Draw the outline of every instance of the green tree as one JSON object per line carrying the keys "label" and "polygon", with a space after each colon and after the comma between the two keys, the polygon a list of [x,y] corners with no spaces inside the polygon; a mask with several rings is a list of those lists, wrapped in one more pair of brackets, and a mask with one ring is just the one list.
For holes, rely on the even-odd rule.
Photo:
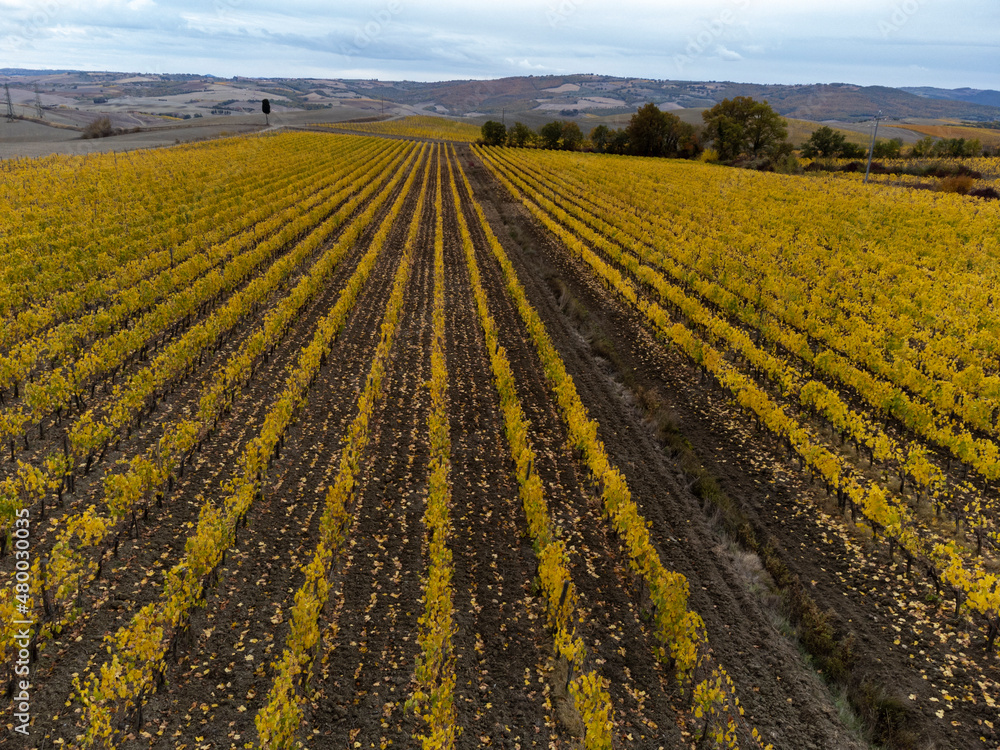
{"label": "green tree", "polygon": [[903,141],[899,138],[888,140],[878,140],[875,145],[873,153],[874,158],[887,159],[892,159],[899,158]]}
{"label": "green tree", "polygon": [[934,156],[947,157],[957,157],[962,155],[962,150],[964,143],[964,139],[952,139],[944,138],[935,142],[933,150]]}
{"label": "green tree", "polygon": [[609,143],[611,132],[607,125],[601,124],[592,129],[590,135],[590,140],[594,148],[598,153],[602,153],[606,152]]}
{"label": "green tree", "polygon": [[828,126],[823,126],[813,132],[808,140],[802,147],[802,155],[807,158],[821,157],[826,158],[832,158],[839,154],[846,142],[846,136],[834,130]]}
{"label": "green tree", "polygon": [[481,126],[482,141],[489,146],[501,146],[505,144],[507,137],[507,132],[505,126],[500,122],[489,120]]}
{"label": "green tree", "polygon": [[755,157],[773,154],[781,154],[786,151],[790,150],[787,145],[787,123],[766,102],[754,103],[750,111],[746,122],[745,131],[747,135],[750,154]]}
{"label": "green tree", "polygon": [[533,144],[535,139],[535,133],[527,126],[520,122],[515,122],[508,130],[507,141],[510,146],[523,147]]}
{"label": "green tree", "polygon": [[697,140],[693,127],[682,121],[676,115],[659,110],[654,103],[648,103],[638,110],[632,117],[626,131],[628,136],[630,152],[635,155],[646,156],[673,157],[689,155],[697,150]]}
{"label": "green tree", "polygon": [[577,123],[573,122],[565,122],[562,127],[561,140],[561,144],[563,149],[572,151],[579,150],[584,140],[583,134]]}
{"label": "green tree", "polygon": [[610,132],[608,145],[607,149],[609,153],[622,155],[629,152],[629,143],[628,134],[625,129],[616,129]]}
{"label": "green tree", "polygon": [[262,101],[262,111],[265,115],[266,121],[266,125],[269,125],[269,114],[271,110],[269,99],[265,98]]}
{"label": "green tree", "polygon": [[549,149],[555,149],[559,148],[559,143],[563,133],[563,122],[559,121],[552,121],[542,126],[539,132],[541,139],[542,147]]}
{"label": "green tree", "polygon": [[861,159],[867,157],[867,148],[858,144],[849,142],[845,142],[841,148],[838,155],[840,158],[851,159]]}
{"label": "green tree", "polygon": [[706,138],[712,142],[722,161],[733,162],[743,158],[757,158],[766,157],[772,159],[789,153],[791,147],[787,142],[787,124],[765,101],[759,102],[749,97],[736,97],[724,100],[703,113],[706,129]]}
{"label": "green tree", "polygon": [[934,145],[934,139],[930,136],[925,136],[912,145],[910,152],[910,156],[915,157],[924,157],[933,155]]}
{"label": "green tree", "polygon": [[930,150],[932,155],[940,157],[950,157],[957,158],[977,156],[982,153],[982,147],[981,142],[977,139],[967,140],[963,138],[944,138],[934,142]]}
{"label": "green tree", "polygon": [[671,133],[672,125],[666,113],[658,109],[654,103],[650,102],[639,109],[631,118],[626,130],[628,135],[631,153],[640,156],[665,156],[668,148],[667,143]]}
{"label": "green tree", "polygon": [[722,116],[706,124],[706,135],[713,142],[719,160],[723,162],[734,161],[746,152],[745,139],[743,126],[738,122],[727,116]]}

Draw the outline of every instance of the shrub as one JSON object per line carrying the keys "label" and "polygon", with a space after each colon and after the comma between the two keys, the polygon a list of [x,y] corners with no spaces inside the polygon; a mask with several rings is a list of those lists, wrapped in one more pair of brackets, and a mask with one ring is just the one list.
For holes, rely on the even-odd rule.
{"label": "shrub", "polygon": [[966,175],[957,175],[942,179],[938,186],[938,190],[942,192],[955,193],[966,195],[970,192],[974,183],[974,179],[970,176]]}
{"label": "shrub", "polygon": [[868,150],[864,147],[850,142],[846,142],[840,147],[839,154],[840,158],[855,159],[859,159],[866,158]]}
{"label": "shrub", "polygon": [[86,139],[106,137],[113,135],[114,131],[109,117],[103,116],[89,123],[84,129],[82,138]]}
{"label": "shrub", "polygon": [[878,140],[875,145],[874,150],[874,158],[893,159],[901,157],[901,149],[904,142],[899,137],[891,140]]}
{"label": "shrub", "polygon": [[822,126],[811,134],[809,139],[801,148],[802,155],[807,158],[822,157],[828,158],[836,156],[843,148],[846,142],[846,136],[834,130],[828,126]]}
{"label": "shrub", "polygon": [[804,171],[799,161],[794,154],[788,154],[783,157],[776,159],[773,166],[775,172],[783,174],[800,174]]}

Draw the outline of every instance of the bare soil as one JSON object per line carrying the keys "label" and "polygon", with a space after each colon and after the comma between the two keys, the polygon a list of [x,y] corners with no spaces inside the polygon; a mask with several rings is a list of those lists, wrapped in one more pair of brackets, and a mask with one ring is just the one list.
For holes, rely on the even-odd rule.
{"label": "bare soil", "polygon": [[[715,658],[730,673],[750,722],[778,749],[867,748],[801,649],[781,610],[781,599],[756,559],[738,548],[693,491],[683,470],[667,453],[622,378],[662,394],[701,461],[762,532],[774,538],[782,561],[798,576],[841,633],[850,633],[867,675],[900,701],[921,748],[997,748],[997,738],[984,722],[996,719],[975,683],[996,684],[996,663],[979,658],[979,633],[924,600],[928,586],[889,564],[885,549],[854,533],[766,435],[753,432],[736,408],[676,352],[664,347],[501,188],[465,146],[458,151],[476,193],[563,359],[614,463],[625,474],[666,566],[687,576],[692,606],[704,617]],[[409,194],[376,266],[267,479],[266,487],[171,659],[166,682],[129,721],[123,748],[237,748],[257,740],[253,719],[265,702],[303,566],[315,548],[322,505],[377,344],[379,326],[417,199]],[[566,674],[555,662],[537,581],[537,562],[527,530],[449,191],[445,189],[446,345],[449,387],[457,684],[458,748],[580,747],[581,725],[565,697]],[[308,748],[413,747],[421,721],[404,706],[413,689],[427,547],[423,522],[429,458],[427,426],[433,268],[433,200],[425,207],[405,303],[360,480],[349,541],[332,574],[333,594],[320,624],[324,636],[300,735]],[[488,300],[517,379],[552,517],[568,544],[590,668],[605,678],[614,707],[614,748],[693,748],[697,728],[683,719],[688,704],[668,670],[656,660],[642,594],[571,448],[538,359],[470,207],[463,202]],[[124,625],[138,608],[157,599],[165,571],[179,559],[203,501],[217,500],[242,448],[255,436],[287,370],[337,297],[371,239],[376,220],[272,354],[162,505],[140,521],[136,539],[125,539],[99,582],[81,593],[83,613],[34,663],[32,748],[67,746],[80,729],[81,706],[70,699],[73,678],[104,661],[103,637]],[[59,515],[96,500],[101,476],[113,459],[143,451],[157,439],[168,419],[195,406],[203,383],[267,311],[263,309],[161,403],[146,424],[79,483]],[[21,747],[13,733],[0,736],[0,747]],[[618,371],[596,352],[613,348]]]}
{"label": "bare soil", "polygon": [[[545,321],[592,416],[600,422],[607,448],[627,477],[647,518],[653,522],[665,563],[689,577],[694,608],[705,618],[713,648],[731,675],[751,719],[777,747],[851,747],[856,740],[846,735],[825,688],[777,626],[773,603],[751,594],[745,559],[722,540],[691,493],[675,487],[682,473],[665,460],[648,427],[629,419],[631,397],[619,383],[623,376],[666,399],[681,433],[693,445],[701,461],[763,534],[777,543],[782,562],[807,585],[810,595],[830,617],[838,635],[851,637],[862,675],[899,702],[916,748],[997,747],[1000,736],[984,722],[996,722],[997,712],[984,698],[995,694],[999,671],[995,659],[983,653],[983,636],[971,622],[951,619],[948,605],[936,602],[933,587],[916,572],[908,579],[899,554],[891,564],[886,545],[878,546],[836,513],[836,505],[806,479],[771,436],[754,431],[737,406],[710,384],[684,355],[654,340],[638,318],[606,290],[511,198],[468,150],[463,158],[476,164],[469,173],[494,226],[505,228],[505,243],[529,295]],[[594,346],[582,338],[547,279],[558,278],[586,310],[589,330],[605,338],[600,345],[613,347],[623,373],[595,366]],[[663,465],[661,478],[652,470]]]}

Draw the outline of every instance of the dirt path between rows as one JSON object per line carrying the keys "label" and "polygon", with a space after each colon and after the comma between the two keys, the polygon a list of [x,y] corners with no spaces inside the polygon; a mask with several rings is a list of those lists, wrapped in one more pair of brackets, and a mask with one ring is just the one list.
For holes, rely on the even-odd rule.
{"label": "dirt path between rows", "polygon": [[[140,525],[138,539],[125,539],[116,558],[105,565],[104,576],[83,593],[83,617],[54,641],[34,666],[38,705],[62,706],[70,693],[73,673],[83,676],[88,666],[99,666],[107,654],[102,645],[104,634],[117,632],[142,605],[159,598],[165,573],[184,554],[184,544],[197,520],[203,497],[222,500],[221,483],[230,476],[245,445],[254,438],[273,399],[277,396],[284,381],[285,370],[312,335],[317,321],[331,309],[379,223],[375,220],[332,276],[325,290],[302,311],[297,322],[255,374],[230,413],[203,446],[160,509],[154,507]],[[258,544],[263,538],[266,550],[275,544],[288,520],[278,517],[279,528],[272,530],[265,521],[283,501],[268,493],[263,506],[253,506],[248,517],[250,534],[244,534],[219,572],[223,586],[208,595],[222,600],[221,606],[265,608],[259,594],[251,592],[240,601],[228,603],[225,595],[237,582],[255,589],[260,576],[240,572],[244,564],[266,566],[273,554],[265,560]],[[204,651],[210,608],[193,613],[192,638],[179,652],[180,662],[168,675],[169,687],[178,686],[181,695],[154,696],[142,718],[156,717],[159,726],[173,707],[216,702],[199,700],[210,695],[212,686],[186,678],[206,672],[207,666],[198,672],[184,659],[203,659],[233,646],[223,637]],[[345,330],[346,346],[375,347],[368,334],[380,295],[386,299],[396,258],[386,248]],[[206,361],[193,382],[167,398],[147,427],[158,433],[164,418],[197,403],[197,385],[219,365],[214,357]],[[32,732],[40,741],[71,737],[76,732],[66,724],[77,717],[62,710],[36,714]],[[273,472],[270,490],[281,486],[282,472]],[[89,502],[96,500],[99,485],[90,487],[84,499]],[[291,567],[283,557],[281,575],[291,575]],[[180,721],[185,737],[190,719]],[[325,377],[337,379],[336,368]],[[311,550],[314,537],[302,546]],[[353,390],[346,397],[354,401]]]}
{"label": "dirt path between rows", "polygon": [[536,680],[547,675],[552,643],[544,628],[544,607],[533,586],[538,562],[525,531],[527,527],[505,437],[503,418],[472,293],[450,191],[444,191],[445,230],[446,360],[449,375],[448,402],[451,443],[452,518],[454,529],[449,545],[453,551],[455,598],[456,701],[458,724],[463,728],[456,747],[463,750],[481,747],[483,736],[491,738],[500,746],[547,747],[550,731],[557,730],[553,712],[546,709],[544,692]]}
{"label": "dirt path between rows", "polygon": [[[309,747],[321,748],[406,746],[417,722],[412,712],[405,711],[417,650],[417,620],[422,611],[423,523],[430,450],[426,423],[430,400],[424,384],[430,377],[431,296],[433,285],[433,173],[432,169],[399,324],[383,388],[384,398],[370,425],[371,437],[350,528],[330,599],[330,646],[323,655],[322,684],[311,699],[312,710],[299,734],[313,737]],[[378,342],[380,320],[367,330],[368,339]],[[386,246],[399,256],[406,236]],[[366,378],[370,363],[359,365]],[[408,226],[413,211],[407,214],[404,226]]]}
{"label": "dirt path between rows", "polygon": [[[684,482],[681,473],[664,452],[622,388],[602,368],[588,343],[576,331],[544,277],[555,272],[605,325],[601,327],[634,369],[663,379],[666,393],[682,396],[673,379],[691,378],[690,371],[671,371],[652,352],[649,339],[584,269],[580,268],[507,192],[493,179],[469,149],[460,150],[477,197],[497,235],[509,253],[529,297],[543,319],[591,416],[601,424],[601,434],[611,459],[625,475],[641,511],[653,525],[651,531],[666,566],[688,577],[693,608],[705,619],[713,651],[734,680],[748,718],[776,748],[851,748],[864,747],[842,723],[831,697],[819,679],[805,665],[793,642],[782,635],[772,614],[752,590],[753,576],[743,569]],[[686,396],[678,406],[698,413],[697,392]],[[708,440],[719,428],[703,417],[698,427]],[[734,497],[742,497],[744,486],[734,488]],[[750,457],[732,456],[734,462],[750,461]],[[683,422],[685,435],[695,425]]]}
{"label": "dirt path between rows", "polygon": [[638,593],[627,571],[627,563],[611,527],[601,516],[600,502],[585,485],[580,464],[569,447],[566,428],[558,412],[533,343],[505,287],[500,269],[490,250],[475,214],[466,200],[466,219],[473,231],[480,269],[500,337],[518,379],[519,396],[529,422],[537,456],[536,466],[545,487],[550,513],[571,551],[570,570],[580,598],[581,634],[591,655],[586,669],[595,669],[606,680],[615,714],[615,738],[625,746],[634,740],[655,747],[681,745],[672,676],[652,656],[656,641],[643,622]]}
{"label": "dirt path between rows", "polygon": [[[910,577],[900,554],[891,562],[886,544],[872,543],[867,534],[854,532],[836,511],[836,504],[802,474],[774,438],[751,429],[750,421],[683,356],[653,340],[637,316],[595,281],[591,273],[534,224],[482,167],[478,168],[485,196],[499,190],[495,206],[525,242],[512,242],[516,263],[530,280],[525,282],[549,325],[565,327],[564,346],[581,339],[560,309],[559,301],[544,277],[553,275],[568,286],[574,299],[587,309],[587,328],[610,341],[621,369],[643,388],[654,389],[666,400],[682,433],[694,446],[701,461],[753,523],[759,539],[772,539],[782,563],[797,576],[821,610],[827,613],[832,631],[850,645],[854,662],[852,681],[867,682],[884,695],[882,711],[890,711],[900,747],[998,747],[996,700],[1000,675],[996,658],[983,653],[985,639],[979,624],[953,616],[953,604],[939,600],[932,584],[916,568]],[[736,680],[733,663],[749,645],[743,638],[734,643],[704,607],[722,611],[717,584],[708,579],[704,595],[693,585],[692,601],[709,624],[713,645]],[[614,423],[623,410],[610,405],[604,386],[591,380],[584,356],[571,370],[592,413],[615,435]],[[763,688],[773,676],[768,670],[742,669],[751,686]],[[707,572],[703,555],[690,555],[700,578]],[[669,507],[659,503],[645,511],[652,520]],[[676,568],[691,577],[683,555],[676,559]],[[719,547],[717,553],[741,563],[738,555]],[[813,722],[816,713],[807,707],[801,721]],[[618,452],[620,439],[610,444]]]}

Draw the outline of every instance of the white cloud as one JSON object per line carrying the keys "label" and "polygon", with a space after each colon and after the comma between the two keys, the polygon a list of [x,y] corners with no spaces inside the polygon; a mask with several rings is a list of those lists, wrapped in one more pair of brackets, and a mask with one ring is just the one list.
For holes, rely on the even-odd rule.
{"label": "white cloud", "polygon": [[726,61],[738,61],[744,59],[741,55],[735,51],[728,48],[721,44],[716,46],[715,51],[717,56]]}
{"label": "white cloud", "polygon": [[544,71],[549,70],[546,65],[532,63],[527,59],[515,60],[508,58],[506,61],[508,65],[525,70],[536,71]]}

